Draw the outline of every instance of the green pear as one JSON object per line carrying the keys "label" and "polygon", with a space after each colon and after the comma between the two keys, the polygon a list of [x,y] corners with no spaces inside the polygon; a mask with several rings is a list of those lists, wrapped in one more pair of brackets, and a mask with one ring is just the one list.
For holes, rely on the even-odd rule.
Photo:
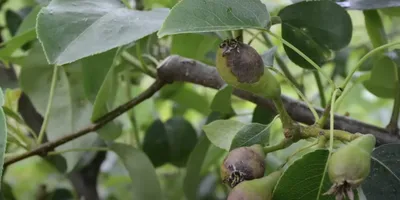
{"label": "green pear", "polygon": [[344,146],[340,147],[337,151],[332,154],[331,158],[328,162],[328,174],[330,179],[333,184],[329,191],[324,194],[331,194],[335,195],[339,199],[344,199],[345,195],[350,199],[354,199],[353,189],[354,190],[366,179],[370,172],[371,160],[371,154],[376,144],[376,140],[374,136],[370,134],[366,134],[358,137]]}
{"label": "green pear", "polygon": [[228,196],[227,200],[271,200],[273,195],[273,191],[277,182],[282,174],[281,171],[275,171],[267,176],[260,178],[242,182],[232,189]]}

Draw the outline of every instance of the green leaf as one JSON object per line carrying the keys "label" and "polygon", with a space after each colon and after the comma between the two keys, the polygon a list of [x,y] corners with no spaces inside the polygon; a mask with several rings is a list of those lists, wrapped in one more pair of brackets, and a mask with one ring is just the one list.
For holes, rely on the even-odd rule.
{"label": "green leaf", "polygon": [[[279,12],[279,15],[282,21],[282,37],[300,50],[319,65],[324,64],[330,57],[330,50],[339,50],[349,44],[352,36],[352,23],[349,14],[341,7],[335,3],[330,1],[305,1],[293,4],[286,7]],[[284,48],[289,57],[293,62],[301,67],[309,69],[314,69],[313,66],[306,61],[299,55],[284,44]]]}
{"label": "green leaf", "polygon": [[203,130],[206,134],[211,143],[218,147],[227,151],[229,151],[233,140],[238,131],[240,131],[246,124],[243,123],[238,121],[232,120],[217,120],[213,122],[204,126],[203,125]]}
{"label": "green leaf", "polygon": [[[24,121],[19,114],[15,112],[11,109],[7,107],[3,107],[3,112],[4,110],[5,115],[13,119],[17,122],[23,124],[25,124]],[[0,106],[1,108],[1,103],[2,97],[1,97],[2,95],[0,94]],[[1,94],[1,90],[0,92]]]}
{"label": "green leaf", "polygon": [[116,143],[111,146],[111,148],[120,158],[129,174],[132,181],[132,187],[133,199],[143,199],[161,200],[163,199],[160,184],[156,173],[154,168],[149,159],[143,152],[125,144],[120,144]]}
{"label": "green leaf", "polygon": [[388,39],[380,16],[377,10],[368,10],[363,12],[364,16],[365,26],[370,39],[372,44],[373,48],[376,48],[380,46],[388,43]]}
{"label": "green leaf", "polygon": [[183,187],[184,187],[184,191],[187,199],[196,199],[197,197],[197,191],[201,180],[201,176],[200,174],[203,162],[204,162],[206,155],[207,152],[211,143],[205,135],[202,135],[198,143],[194,149],[193,150],[188,160],[186,178],[185,176]]}
{"label": "green leaf", "polygon": [[372,155],[373,157],[371,165],[371,173],[362,184],[362,188],[367,199],[400,199],[400,191],[397,189],[400,188],[400,168],[398,167],[400,164],[400,160],[398,159],[400,156],[400,144],[387,144],[378,147],[373,151]]}
{"label": "green leaf", "polygon": [[0,106],[1,108],[4,104],[4,96],[2,88],[0,88]]}
{"label": "green leaf", "polygon": [[231,145],[230,150],[232,150],[239,147],[246,146],[250,146],[256,144],[263,144],[267,142],[269,138],[269,130],[270,126],[268,124],[268,126],[261,124],[252,123],[244,126],[238,131],[232,141]]}
{"label": "green leaf", "polygon": [[1,45],[0,52],[0,59],[8,59],[17,49],[21,47],[28,42],[33,40],[36,39],[36,33],[35,29],[30,29],[23,33],[19,34],[19,35],[14,37]]}
{"label": "green leaf", "polygon": [[185,165],[188,159],[190,154],[194,148],[197,142],[197,134],[195,130],[191,124],[186,120],[182,117],[173,117],[165,122],[165,127],[167,132],[170,148],[170,162],[176,166],[181,167]]}
{"label": "green leaf", "polygon": [[[46,131],[48,140],[52,141],[64,136],[70,134],[91,124],[90,119],[92,111],[92,106],[86,98],[83,88],[83,79],[81,71],[80,63],[74,63],[70,65],[59,66],[56,85],[50,114],[49,123]],[[51,81],[54,67],[48,64],[44,56],[43,51],[39,43],[35,43],[29,54],[25,59],[24,64],[21,70],[20,79],[20,85],[22,89],[29,97],[37,111],[43,116],[46,111]],[[94,142],[97,137],[95,133],[91,133],[69,142],[56,148],[57,151],[84,147],[90,147]],[[67,161],[67,171],[72,170],[84,152],[68,152],[63,154]]]}
{"label": "green leaf", "polygon": [[5,13],[6,24],[8,29],[12,36],[16,35],[18,28],[22,22],[22,17],[17,13],[12,10],[7,10]]}
{"label": "green leaf", "polygon": [[260,0],[250,0],[246,1],[236,0],[222,0],[218,1],[210,0],[183,0],[174,6],[158,33],[159,38],[168,35],[185,33],[208,32],[247,29],[266,29],[270,21],[270,17],[266,7]]}
{"label": "green leaf", "polygon": [[[208,139],[204,133],[200,137],[198,142],[193,150],[190,155],[187,163],[186,174],[183,186],[186,198],[189,199],[197,199],[197,194],[198,188],[201,181],[201,170],[211,143]],[[214,112],[209,115],[206,124],[221,118],[222,117],[219,113]]]}
{"label": "green leaf", "polygon": [[395,83],[397,82],[396,77],[395,68],[397,68],[396,63],[386,56],[384,56],[376,60],[375,59],[369,80],[363,82],[364,87],[370,92],[375,95],[382,98],[394,98],[396,89]]}
{"label": "green leaf", "polygon": [[[0,180],[1,180],[2,180],[3,168],[4,161],[5,157],[6,146],[7,140],[7,131],[6,120],[5,115],[3,111],[2,106],[4,102],[4,98],[1,87],[0,89]],[[3,182],[1,181],[0,182]]]}
{"label": "green leaf", "polygon": [[95,121],[107,113],[108,109],[108,103],[110,99],[116,90],[115,91],[116,86],[114,82],[115,74],[114,72],[115,66],[112,66],[112,67],[108,72],[97,93],[95,98],[93,111],[91,119],[93,121]]}
{"label": "green leaf", "polygon": [[232,96],[233,88],[232,86],[228,85],[224,85],[215,95],[211,104],[211,109],[216,112],[219,112],[223,114],[233,114],[235,113],[232,107],[231,96]]}
{"label": "green leaf", "polygon": [[46,200],[70,200],[74,198],[73,194],[68,190],[64,188],[58,188],[51,192],[52,193],[47,194],[47,196]]}
{"label": "green leaf", "polygon": [[399,17],[400,15],[400,5],[399,3],[398,7],[384,8],[379,10],[383,13],[383,14],[391,16]]}
{"label": "green leaf", "polygon": [[149,8],[147,9],[158,7],[166,7],[171,8],[180,0],[145,0],[147,1],[143,1],[143,2],[145,6],[145,8]]}
{"label": "green leaf", "polygon": [[[116,86],[114,78],[115,75],[113,65],[117,53],[117,49],[114,49],[82,59],[82,69],[83,81],[84,89],[86,96],[92,104],[94,104],[92,116],[91,118],[92,122],[96,120],[105,114],[111,109],[109,104],[111,104],[114,96],[116,95]],[[105,126],[98,130],[98,132],[103,139],[108,140],[112,140],[116,138],[120,135],[121,131],[121,127],[114,121],[105,125]]]}
{"label": "green leaf", "polygon": [[203,95],[199,94],[197,91],[196,92],[192,86],[193,85],[185,84],[184,87],[179,88],[170,98],[170,100],[172,100],[184,107],[193,109],[200,113],[204,115],[208,115],[210,112],[208,99]]}
{"label": "green leaf", "polygon": [[198,60],[207,64],[212,65],[215,63],[216,48],[221,41],[218,37],[210,35],[202,34],[179,34],[172,37],[171,50],[171,54],[176,54],[184,57],[193,59]]}
{"label": "green leaf", "polygon": [[114,58],[116,55],[117,49],[113,49],[103,53],[88,57],[82,60],[82,68],[84,88],[85,93],[88,99],[93,103],[95,102],[97,96],[99,91],[106,79],[107,74],[110,70],[113,64]]}
{"label": "green leaf", "polygon": [[274,62],[274,57],[277,50],[277,47],[275,46],[269,49],[261,55],[262,58],[265,66],[267,66],[272,67]]}
{"label": "green leaf", "polygon": [[168,13],[168,9],[161,9],[150,11],[137,11],[126,8],[120,1],[110,0],[99,0],[95,1],[89,0],[52,0],[48,6],[42,9],[38,16],[37,23],[37,27],[38,37],[42,43],[47,58],[49,63],[61,65],[72,62],[84,57],[106,51],[132,42],[158,30],[163,22]]}
{"label": "green leaf", "polygon": [[38,14],[42,7],[39,5],[35,6],[30,12],[24,19],[18,29],[16,35],[20,35],[20,34],[25,32],[26,31],[31,30],[36,28],[36,19]]}
{"label": "green leaf", "polygon": [[253,112],[252,121],[254,123],[264,124],[268,124],[271,123],[274,118],[277,114],[276,112],[272,110],[259,105],[257,105]]}
{"label": "green leaf", "polygon": [[13,193],[13,188],[8,184],[4,182],[3,182],[0,188],[1,188],[0,193],[0,200],[16,200],[16,199]]}
{"label": "green leaf", "polygon": [[[273,199],[280,200],[292,199],[303,200],[318,199],[322,200],[335,199],[334,196],[323,196],[322,194],[326,192],[330,188],[331,184],[329,180],[327,173],[323,181],[323,175],[326,163],[329,155],[329,151],[324,149],[319,149],[305,155],[291,164],[284,172],[282,176],[276,186],[274,192]],[[320,187],[322,181],[321,195],[318,198],[318,194]]]}
{"label": "green leaf", "polygon": [[170,147],[168,137],[165,126],[161,120],[155,120],[150,126],[147,130],[146,133],[143,143],[143,150],[147,155],[155,167],[161,166],[166,163],[170,161]]}

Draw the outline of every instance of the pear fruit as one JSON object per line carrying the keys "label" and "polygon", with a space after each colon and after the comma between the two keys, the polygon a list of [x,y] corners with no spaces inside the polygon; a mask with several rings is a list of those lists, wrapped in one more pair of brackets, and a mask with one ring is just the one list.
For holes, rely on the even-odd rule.
{"label": "pear fruit", "polygon": [[246,180],[250,180],[262,177],[264,176],[265,166],[265,160],[264,162],[265,155],[263,151],[263,146],[257,144],[247,147],[240,147],[232,150],[225,158],[221,166],[221,178],[224,183],[228,185],[232,188],[241,182]]}
{"label": "pear fruit", "polygon": [[239,184],[231,190],[227,199],[228,200],[272,200],[273,192],[275,186],[281,175],[281,171],[276,171],[266,176],[258,179],[254,179],[249,181],[244,181]]}

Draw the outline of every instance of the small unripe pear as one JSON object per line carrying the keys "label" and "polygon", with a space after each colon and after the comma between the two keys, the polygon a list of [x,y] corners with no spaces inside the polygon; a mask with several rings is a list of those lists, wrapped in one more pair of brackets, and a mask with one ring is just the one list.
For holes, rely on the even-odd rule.
{"label": "small unripe pear", "polygon": [[376,140],[374,136],[370,134],[365,134],[367,135],[362,135],[350,142],[346,145],[340,148],[332,154],[331,158],[328,164],[328,174],[331,181],[334,184],[326,194],[334,194],[340,199],[346,196],[350,199],[354,199],[353,189],[356,189],[365,179],[369,175],[370,171],[371,159],[371,154],[376,144]]}
{"label": "small unripe pear", "polygon": [[273,192],[275,186],[281,175],[281,171],[275,171],[267,176],[260,178],[242,182],[232,189],[228,196],[227,200],[272,200]]}
{"label": "small unripe pear", "polygon": [[282,92],[279,83],[269,70],[265,68],[262,58],[254,48],[235,39],[229,39],[222,42],[217,50],[216,65],[218,72],[223,80],[234,87],[268,98],[278,98]]}
{"label": "small unripe pear", "polygon": [[241,182],[246,180],[250,180],[262,177],[264,176],[265,166],[265,160],[264,162],[265,155],[263,151],[263,146],[256,144],[248,147],[240,147],[232,150],[226,157],[223,162],[221,166],[221,178],[223,182],[227,184],[232,188]]}

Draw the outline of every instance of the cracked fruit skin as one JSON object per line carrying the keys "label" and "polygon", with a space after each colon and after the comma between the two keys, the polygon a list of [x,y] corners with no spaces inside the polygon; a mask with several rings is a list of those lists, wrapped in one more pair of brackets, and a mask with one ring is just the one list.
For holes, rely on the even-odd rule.
{"label": "cracked fruit skin", "polygon": [[254,48],[235,39],[229,39],[222,42],[217,50],[216,61],[216,65],[218,73],[226,83],[236,88],[251,92],[266,98],[279,98],[281,94],[280,84],[269,70],[265,68],[262,58]]}
{"label": "cracked fruit skin", "polygon": [[246,180],[250,180],[263,177],[265,169],[265,160],[264,162],[265,155],[263,151],[263,146],[257,144],[247,147],[240,147],[232,150],[225,158],[220,168],[221,172],[221,178],[224,183],[228,185],[232,188],[241,182]]}
{"label": "cracked fruit skin", "polygon": [[370,134],[361,135],[357,138],[347,144],[347,145],[340,148],[335,152],[333,153],[331,158],[328,164],[328,171],[329,177],[333,185],[331,188],[326,194],[332,194],[336,195],[338,199],[343,199],[347,195],[350,199],[354,198],[352,190],[358,187],[365,179],[369,175],[370,171],[371,159],[371,154],[376,144],[376,140],[374,136]]}
{"label": "cracked fruit skin", "polygon": [[275,186],[281,175],[281,171],[276,171],[266,176],[258,179],[254,179],[249,181],[244,181],[239,184],[231,190],[227,199],[228,200],[272,200],[273,192]]}

